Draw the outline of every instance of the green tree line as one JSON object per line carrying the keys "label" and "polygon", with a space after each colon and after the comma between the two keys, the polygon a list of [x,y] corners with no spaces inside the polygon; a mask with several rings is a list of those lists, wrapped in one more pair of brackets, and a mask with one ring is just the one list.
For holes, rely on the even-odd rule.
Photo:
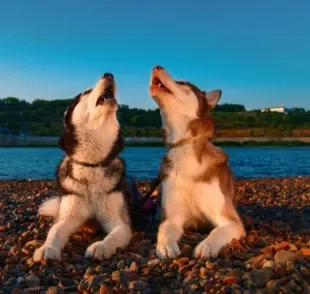
{"label": "green tree line", "polygon": [[[63,115],[65,110],[70,103],[72,99],[43,100],[39,99],[35,100],[31,103],[14,97],[0,98],[0,126],[15,131],[28,132],[29,135],[38,136],[59,136],[63,130]],[[228,134],[234,134],[233,130],[238,130],[242,129],[247,130],[253,135],[254,129],[275,129],[284,132],[291,132],[294,130],[305,130],[310,129],[310,112],[303,109],[295,109],[290,113],[286,114],[271,112],[262,112],[258,110],[247,111],[243,105],[235,104],[219,104],[212,112],[217,130],[228,130]],[[147,110],[143,109],[120,107],[118,111],[118,116],[125,136],[152,137],[157,136],[161,136],[161,119],[159,109],[152,109]]]}

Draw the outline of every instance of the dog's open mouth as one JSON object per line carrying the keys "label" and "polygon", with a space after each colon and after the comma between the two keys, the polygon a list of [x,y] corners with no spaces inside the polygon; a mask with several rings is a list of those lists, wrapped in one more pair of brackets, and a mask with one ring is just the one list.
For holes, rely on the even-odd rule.
{"label": "dog's open mouth", "polygon": [[99,97],[97,100],[96,105],[99,105],[104,104],[110,99],[114,99],[114,84],[112,81],[110,84],[106,86],[103,92]]}
{"label": "dog's open mouth", "polygon": [[152,80],[152,86],[158,87],[159,88],[163,90],[168,90],[168,89],[161,81],[158,77],[154,77]]}

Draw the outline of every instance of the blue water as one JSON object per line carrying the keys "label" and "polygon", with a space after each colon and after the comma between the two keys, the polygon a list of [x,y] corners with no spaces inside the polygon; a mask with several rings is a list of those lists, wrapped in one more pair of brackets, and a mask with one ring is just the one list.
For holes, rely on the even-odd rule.
{"label": "blue water", "polygon": [[[310,147],[227,147],[223,148],[230,158],[230,165],[234,173],[236,178],[275,177],[298,176],[310,175]],[[9,148],[0,148],[0,179],[54,179],[55,169],[63,154],[61,150],[57,148]],[[127,173],[139,179],[145,179],[157,176],[158,170],[162,156],[165,152],[165,148],[161,147],[126,147],[122,155],[126,162],[127,168]]]}

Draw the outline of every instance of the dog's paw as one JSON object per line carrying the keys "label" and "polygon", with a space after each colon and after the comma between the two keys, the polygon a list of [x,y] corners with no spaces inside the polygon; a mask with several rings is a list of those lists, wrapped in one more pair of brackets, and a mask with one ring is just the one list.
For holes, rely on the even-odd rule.
{"label": "dog's paw", "polygon": [[44,260],[56,260],[60,261],[61,259],[61,251],[60,249],[56,247],[52,247],[44,245],[42,245],[42,246],[35,250],[33,257],[34,262],[38,262]]}
{"label": "dog's paw", "polygon": [[85,253],[85,257],[93,259],[101,260],[105,258],[110,258],[112,255],[116,253],[116,248],[112,243],[105,239],[101,241],[98,241],[92,244],[87,248]]}
{"label": "dog's paw", "polygon": [[177,242],[158,242],[156,249],[156,254],[158,257],[158,258],[162,260],[172,258],[170,259],[175,258],[181,254],[179,247]]}
{"label": "dog's paw", "polygon": [[206,239],[202,241],[201,241],[195,248],[193,253],[194,257],[198,258],[217,257],[219,252],[222,247],[222,244],[215,242],[217,240],[210,240]]}

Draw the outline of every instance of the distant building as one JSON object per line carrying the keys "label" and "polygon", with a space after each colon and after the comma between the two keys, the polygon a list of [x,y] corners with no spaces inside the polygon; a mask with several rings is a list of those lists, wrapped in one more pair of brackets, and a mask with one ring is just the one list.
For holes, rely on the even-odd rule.
{"label": "distant building", "polygon": [[286,114],[291,112],[295,109],[291,108],[286,108],[286,107],[282,105],[283,106],[278,107],[266,108],[261,109],[261,112],[277,112]]}

